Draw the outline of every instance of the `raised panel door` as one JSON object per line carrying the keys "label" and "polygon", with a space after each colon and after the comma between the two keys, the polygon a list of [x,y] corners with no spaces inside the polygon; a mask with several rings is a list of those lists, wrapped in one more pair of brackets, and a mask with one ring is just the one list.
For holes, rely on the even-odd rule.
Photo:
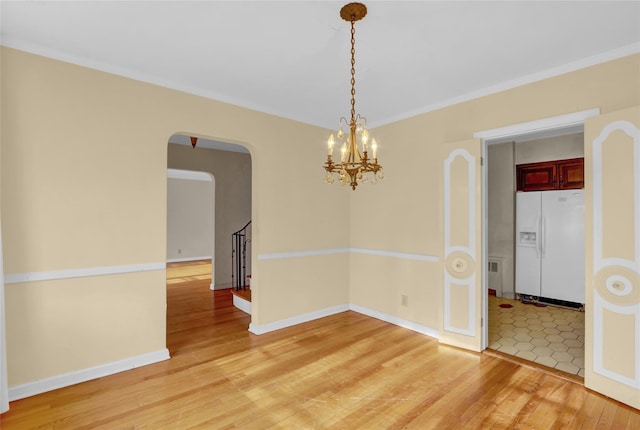
{"label": "raised panel door", "polygon": [[584,158],[577,159],[565,160],[558,163],[558,177],[559,189],[580,189],[584,188]]}
{"label": "raised panel door", "polygon": [[516,170],[517,174],[517,191],[536,191],[553,190],[557,188],[557,163],[552,162],[550,163],[537,163],[518,165]]}

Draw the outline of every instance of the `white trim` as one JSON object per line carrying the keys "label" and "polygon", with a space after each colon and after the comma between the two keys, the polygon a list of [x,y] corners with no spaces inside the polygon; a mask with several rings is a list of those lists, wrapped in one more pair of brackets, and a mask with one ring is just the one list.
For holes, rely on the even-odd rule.
{"label": "white trim", "polygon": [[254,334],[259,335],[296,325],[314,320],[339,313],[344,312],[349,310],[349,305],[345,304],[319,310],[305,314],[299,315],[273,322],[259,325],[251,322],[249,326],[249,331]]}
{"label": "white trim", "polygon": [[[451,152],[445,161],[444,170],[444,220],[445,224],[444,233],[444,244],[445,258],[453,252],[459,251],[468,253],[475,262],[476,255],[475,254],[476,243],[475,214],[476,205],[475,198],[476,189],[475,184],[475,157],[467,151],[463,149],[456,149]],[[467,163],[468,167],[467,171],[468,175],[467,190],[468,188],[468,210],[467,215],[468,231],[467,246],[461,246],[451,247],[450,240],[450,218],[451,210],[450,206],[451,202],[451,175],[450,170],[452,162],[459,156],[463,157]]]}
{"label": "white trim", "polygon": [[369,124],[371,128],[376,128],[381,126],[451,106],[457,104],[476,99],[540,81],[564,74],[611,61],[640,52],[640,44],[635,43],[556,67],[501,83],[438,102],[388,118],[383,121]]}
{"label": "white trim", "polygon": [[637,362],[634,367],[635,377],[631,378],[603,367],[603,356],[605,352],[603,348],[603,310],[606,309],[616,314],[635,315],[635,352],[636,362],[640,354],[640,310],[637,305],[629,306],[618,306],[607,302],[596,290],[594,294],[593,329],[593,368],[594,372],[628,386],[638,389],[640,388],[640,367]]}
{"label": "white trim", "polygon": [[[22,40],[9,38],[5,36],[2,40],[2,45],[11,48],[117,75],[182,92],[211,99],[245,108],[262,112],[326,128],[332,128],[333,124],[320,124],[312,118],[303,119],[289,113],[281,112],[260,104],[251,102],[190,85],[183,82],[163,78],[124,67],[115,66],[106,62],[85,58]],[[640,52],[640,44],[634,43],[628,45],[545,70],[524,76],[424,106],[387,118],[375,123],[370,123],[370,128],[374,128],[471,100],[497,93],[571,72],[614,60]]]}
{"label": "white trim", "polygon": [[181,258],[167,259],[167,263],[185,262],[190,261],[208,260],[212,260],[213,265],[213,261],[212,256],[200,256],[198,257],[189,257]]}
{"label": "white trim", "polygon": [[[604,267],[615,265],[626,267],[640,274],[640,224],[638,220],[640,214],[640,130],[633,123],[626,121],[615,121],[606,125],[598,136],[593,142],[593,232],[594,274]],[[622,131],[633,139],[633,159],[634,177],[633,181],[634,189],[633,193],[634,205],[634,231],[630,234],[635,234],[634,243],[634,261],[615,257],[603,258],[602,242],[604,233],[602,229],[602,220],[604,208],[602,204],[602,145],[613,131]]]}
{"label": "white trim", "polygon": [[349,307],[352,311],[378,319],[389,323],[398,326],[438,339],[439,339],[439,333],[438,329],[391,315],[375,310],[367,308],[354,304],[350,304]]}
{"label": "white trim", "polygon": [[[475,305],[476,301],[475,286],[475,273],[470,277],[463,279],[457,279],[448,274],[445,268],[444,283],[444,330],[473,337],[475,336],[475,324],[476,318]],[[467,287],[468,301],[468,307],[467,311],[468,317],[468,327],[459,327],[451,325],[451,316],[450,309],[451,309],[450,288],[451,284]]]}
{"label": "white trim", "polygon": [[168,349],[165,349],[148,353],[105,364],[76,371],[16,386],[9,388],[9,399],[12,401],[39,394],[61,388],[125,371],[166,360],[170,358]]}
{"label": "white trim", "polygon": [[258,256],[258,261],[275,260],[314,256],[336,254],[349,252],[351,248],[330,248],[328,249],[306,250],[300,251],[296,251],[276,253],[260,254]]}
{"label": "white trim", "polygon": [[484,162],[481,163],[481,218],[481,289],[482,298],[481,303],[481,351],[489,347],[489,337],[488,328],[489,324],[488,317],[488,305],[489,275],[487,270],[489,261],[488,240],[488,194],[487,190],[488,178],[488,147],[483,139],[481,146],[481,158]]}
{"label": "white trim", "polygon": [[390,251],[369,249],[363,248],[350,248],[350,252],[354,253],[363,254],[391,257],[402,259],[414,260],[423,261],[438,262],[440,257],[425,254],[409,253]]}
{"label": "white trim", "polygon": [[533,134],[558,129],[563,129],[583,125],[586,118],[600,115],[600,109],[596,108],[588,110],[556,116],[503,127],[474,133],[473,137],[485,140],[489,144],[509,141],[513,140],[517,136]]}
{"label": "white trim", "polygon": [[232,294],[233,298],[233,305],[240,310],[250,315],[251,315],[251,302],[245,299],[234,294]]}
{"label": "white trim", "polygon": [[13,274],[5,274],[5,284],[55,280],[108,275],[142,272],[160,270],[166,270],[166,263],[150,263],[129,265],[117,266],[109,266],[89,268],[60,270],[43,272],[33,272]]}
{"label": "white trim", "polygon": [[425,254],[409,253],[361,248],[327,248],[329,249],[324,249],[297,251],[277,253],[262,254],[258,255],[258,261],[277,260],[312,256],[327,255],[345,253],[353,253],[374,255],[414,260],[435,262],[439,261],[439,257]]}
{"label": "white trim", "polygon": [[[452,151],[444,162],[444,255],[445,260],[454,252],[466,252],[476,265],[476,236],[477,232],[475,227],[476,219],[476,182],[475,157],[465,150],[459,148]],[[475,309],[476,298],[475,289],[475,274],[476,268],[471,276],[464,279],[456,279],[449,274],[447,267],[444,267],[444,313],[443,329],[447,331],[465,335],[475,337],[476,314]],[[468,199],[467,226],[468,231],[467,246],[451,246],[450,240],[452,227],[451,222],[451,165],[459,155],[467,162],[467,173],[468,177],[467,188]],[[459,327],[451,325],[451,304],[450,296],[451,284],[466,286],[468,290],[468,327]]]}
{"label": "white trim", "polygon": [[249,328],[249,332],[259,335],[307,322],[322,318],[350,310],[358,313],[384,321],[394,325],[414,331],[437,339],[439,338],[439,331],[435,328],[411,321],[378,311],[353,304],[345,304],[323,309],[306,314],[292,317],[274,322],[261,325],[250,323]]}
{"label": "white trim", "polygon": [[[501,140],[508,141],[517,136],[519,137],[541,133],[551,130],[559,131],[572,129],[578,126],[584,129],[584,122],[587,118],[599,115],[601,109],[595,108],[588,110],[566,114],[528,122],[516,124],[505,127],[482,131],[474,133],[473,137],[483,139],[482,146],[482,156],[485,161],[482,165],[482,185],[483,211],[482,215],[483,243],[483,257],[488,255],[488,219],[487,204],[488,186],[487,173],[488,165],[487,152],[487,145],[500,142]],[[484,349],[488,346],[488,306],[488,277],[486,260],[483,260],[482,271],[483,286],[482,293],[482,318],[485,328],[482,332],[484,337],[483,344]],[[505,134],[510,131],[516,135]]]}
{"label": "white trim", "polygon": [[174,169],[167,169],[167,179],[174,179],[193,180],[200,181],[213,182],[214,180],[213,175],[207,172],[186,170]]}

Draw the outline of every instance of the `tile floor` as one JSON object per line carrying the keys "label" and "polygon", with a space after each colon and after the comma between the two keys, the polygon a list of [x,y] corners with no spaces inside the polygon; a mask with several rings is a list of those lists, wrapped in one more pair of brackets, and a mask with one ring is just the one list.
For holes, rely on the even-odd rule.
{"label": "tile floor", "polygon": [[[552,306],[540,307],[514,300],[489,296],[489,348],[525,359],[569,373],[584,377],[584,312]],[[500,307],[500,304],[509,304],[513,307]]]}

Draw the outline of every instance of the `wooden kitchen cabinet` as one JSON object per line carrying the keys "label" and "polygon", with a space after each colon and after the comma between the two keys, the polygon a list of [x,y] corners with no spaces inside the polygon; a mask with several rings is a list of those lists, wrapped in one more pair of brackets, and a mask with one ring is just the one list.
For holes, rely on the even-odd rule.
{"label": "wooden kitchen cabinet", "polygon": [[584,158],[577,158],[575,159],[559,160],[535,163],[516,165],[517,191],[539,191],[569,189],[581,189],[584,185]]}

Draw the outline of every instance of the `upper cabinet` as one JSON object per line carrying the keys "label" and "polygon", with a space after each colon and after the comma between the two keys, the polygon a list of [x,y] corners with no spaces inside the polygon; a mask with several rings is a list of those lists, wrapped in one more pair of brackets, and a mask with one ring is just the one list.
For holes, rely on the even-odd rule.
{"label": "upper cabinet", "polygon": [[517,191],[540,191],[566,189],[581,189],[584,185],[584,158],[576,158],[572,159],[560,160],[535,163],[516,165]]}

